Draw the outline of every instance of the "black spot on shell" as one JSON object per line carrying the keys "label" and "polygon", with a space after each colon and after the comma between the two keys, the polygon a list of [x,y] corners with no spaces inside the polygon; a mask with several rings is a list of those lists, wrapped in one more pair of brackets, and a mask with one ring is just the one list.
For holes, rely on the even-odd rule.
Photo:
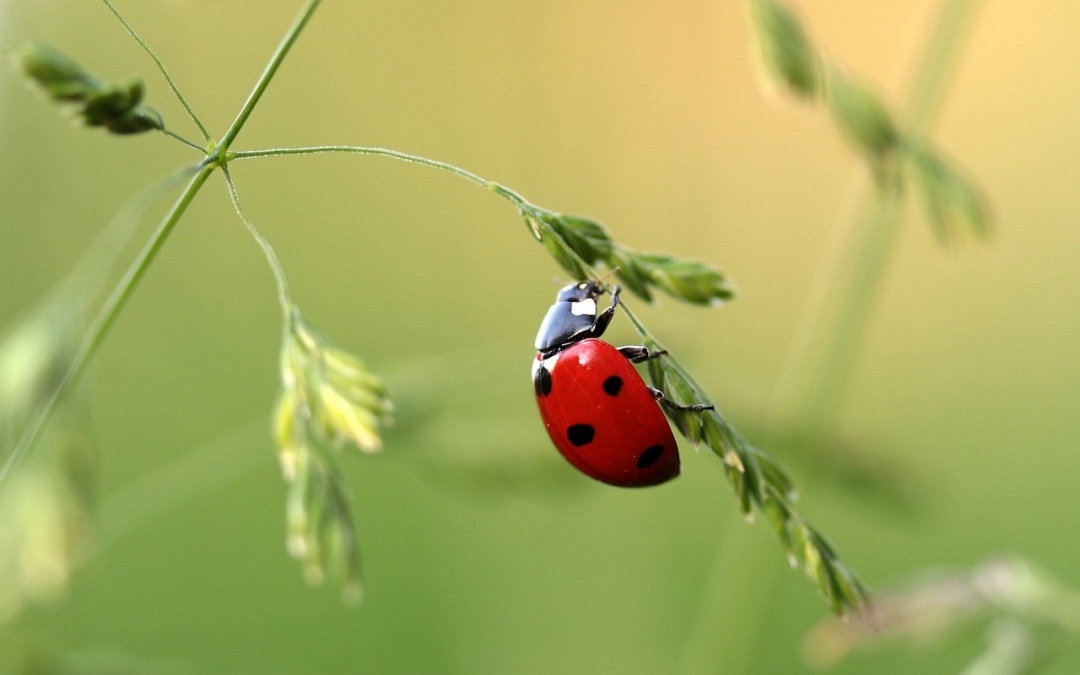
{"label": "black spot on shell", "polygon": [[608,395],[613,397],[618,395],[622,389],[623,383],[622,378],[616,375],[612,375],[605,379],[602,385],[604,392]]}
{"label": "black spot on shell", "polygon": [[567,430],[567,437],[571,444],[576,447],[580,447],[593,441],[595,434],[595,429],[592,425],[584,424],[576,424],[570,426]]}
{"label": "black spot on shell", "polygon": [[534,387],[537,396],[546,397],[551,393],[552,387],[552,380],[551,373],[546,366],[542,365],[536,369],[534,376]]}
{"label": "black spot on shell", "polygon": [[639,456],[636,463],[637,468],[642,469],[647,469],[656,463],[661,457],[665,450],[664,446],[659,444],[651,446],[642,452]]}

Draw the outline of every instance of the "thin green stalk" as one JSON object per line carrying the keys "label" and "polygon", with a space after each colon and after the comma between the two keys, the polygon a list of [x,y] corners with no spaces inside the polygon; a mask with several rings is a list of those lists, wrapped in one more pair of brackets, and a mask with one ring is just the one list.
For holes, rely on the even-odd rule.
{"label": "thin green stalk", "polygon": [[200,168],[201,164],[193,164],[184,167],[148,186],[141,189],[127,201],[94,239],[80,260],[58,288],[57,294],[85,294],[88,299],[99,296],[104,292],[106,283],[119,255],[131,240],[142,217],[151,206],[191,178]]}
{"label": "thin green stalk", "polygon": [[827,264],[819,278],[828,277],[812,288],[802,324],[796,331],[796,338],[786,358],[786,368],[777,387],[778,407],[775,418],[807,443],[806,453],[818,452],[823,437],[831,428],[850,379],[854,361],[898,235],[903,199],[897,192],[875,193],[869,175],[861,167],[858,179],[859,193],[854,217],[844,226],[842,241],[825,260]]}
{"label": "thin green stalk", "polygon": [[161,129],[161,132],[175,139],[192,148],[205,153],[205,148],[201,147],[195,143],[176,133],[166,128]]}
{"label": "thin green stalk", "polygon": [[[21,434],[17,443],[0,468],[1,484],[21,457],[28,451],[59,400],[84,371],[175,226],[215,167],[225,164],[225,151],[240,131],[291,48],[322,0],[309,0],[281,42],[238,115],[218,146],[218,153],[200,164],[197,174],[193,177],[99,311],[67,370],[50,394],[36,409]],[[102,0],[128,32],[156,63],[173,92],[210,144],[212,139],[178,90],[161,61],[108,0]],[[279,285],[285,281],[281,275]],[[258,236],[263,245],[265,240]],[[280,271],[279,265],[274,274]]]}
{"label": "thin green stalk", "polygon": [[[848,221],[838,253],[828,257],[815,284],[777,389],[777,419],[815,440],[831,426],[851,372],[855,356],[896,239],[901,211],[901,194],[880,193],[862,169],[854,182],[857,208],[843,214]],[[739,633],[731,634],[730,612],[713,612],[709,608],[727,605],[733,582],[728,577],[748,568],[746,561],[758,559],[754,547],[734,546],[729,532],[718,541],[715,563],[701,601],[702,606],[684,657],[684,673],[722,672],[734,675],[753,671],[761,645],[760,632],[773,608],[780,578],[772,575],[742,596],[737,608]],[[933,112],[938,108],[954,61],[966,36],[967,19],[975,10],[978,0],[943,0],[930,40],[924,45],[905,109],[912,132],[921,133],[930,127]]]}
{"label": "thin green stalk", "polygon": [[334,153],[356,154],[382,157],[433,168],[454,174],[486,189],[493,191],[507,199],[519,207],[530,207],[534,206],[518,193],[496,182],[485,179],[467,170],[452,164],[404,152],[376,147],[339,145],[293,148],[280,148],[233,152],[228,155],[229,161],[264,157]]}
{"label": "thin green stalk", "polygon": [[66,372],[46,399],[37,408],[21,434],[17,443],[0,468],[0,484],[4,481],[12,469],[33,443],[45,422],[62,396],[84,371],[173,229],[202,185],[216,166],[212,163],[204,162],[197,173],[190,181],[144,247],[100,309]]}
{"label": "thin green stalk", "polygon": [[312,17],[321,0],[310,0],[301,11],[278,46],[237,116],[219,143],[219,152],[225,153],[241,130],[282,63],[303,30]]}
{"label": "thin green stalk", "polygon": [[212,137],[192,109],[175,84],[163,63],[157,55],[133,28],[113,5],[110,0],[101,0],[122,25],[128,33],[151,58],[163,76],[167,84],[184,109],[195,124],[208,144],[212,141]]}
{"label": "thin green stalk", "polygon": [[[860,344],[865,333],[872,308],[893,250],[902,214],[902,197],[896,190],[881,191],[861,169],[852,186],[854,208],[844,211],[831,252],[823,260],[777,387],[773,416],[811,443],[810,452],[831,427],[847,387]],[[905,128],[914,136],[921,136],[932,126],[971,20],[980,0],[947,0],[941,5],[932,33],[923,48],[922,58],[914,73],[904,109]]]}
{"label": "thin green stalk", "polygon": [[[449,163],[390,149],[373,147],[339,145],[291,148],[277,148],[232,152],[228,152],[223,156],[226,163],[238,160],[282,156],[326,154],[335,153],[353,154],[382,157],[444,171],[465,179],[474,184],[494,192],[514,204],[522,212],[538,209],[518,193],[498,183],[483,178],[465,169]],[[283,329],[286,336],[291,333],[292,323],[298,319],[298,313],[290,298],[284,270],[270,244],[243,211],[230,174],[225,168],[225,177],[233,204],[239,216],[262,249],[277,281],[279,296],[285,320]]]}
{"label": "thin green stalk", "polygon": [[916,132],[923,132],[931,126],[939,109],[949,78],[953,73],[962,49],[963,40],[977,12],[981,0],[950,0],[941,8],[935,28],[924,49],[924,58],[912,81],[907,97],[906,124]]}
{"label": "thin green stalk", "polygon": [[226,165],[222,169],[231,201],[239,217],[261,248],[273,273],[284,318],[288,320],[294,306],[289,292],[287,279],[284,269],[270,243],[261,233],[250,218],[246,214],[241,206],[236,186]]}

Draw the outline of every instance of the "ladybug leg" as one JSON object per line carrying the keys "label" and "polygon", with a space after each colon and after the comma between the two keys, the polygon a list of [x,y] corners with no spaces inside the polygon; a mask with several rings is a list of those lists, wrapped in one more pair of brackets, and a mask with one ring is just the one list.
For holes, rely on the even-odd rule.
{"label": "ladybug leg", "polygon": [[612,299],[611,305],[601,313],[597,315],[592,327],[588,330],[587,337],[599,338],[604,332],[613,318],[617,307],[619,303],[620,287],[616,285],[612,287],[611,295]]}
{"label": "ladybug leg", "polygon": [[646,387],[658,402],[668,407],[673,410],[684,411],[701,412],[705,410],[712,410],[716,407],[712,404],[702,404],[682,405],[674,402],[667,398],[662,391],[652,386],[646,385]]}
{"label": "ladybug leg", "polygon": [[657,358],[668,353],[666,349],[657,350],[650,352],[646,346],[631,346],[618,347],[618,351],[625,357],[633,363],[641,363],[654,358]]}

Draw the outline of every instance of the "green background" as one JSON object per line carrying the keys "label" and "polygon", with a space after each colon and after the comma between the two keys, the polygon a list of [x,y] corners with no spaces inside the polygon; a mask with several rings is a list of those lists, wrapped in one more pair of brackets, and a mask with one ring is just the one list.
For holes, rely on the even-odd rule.
{"label": "green background", "polygon": [[[243,673],[677,673],[692,640],[743,655],[748,673],[802,672],[800,643],[827,611],[810,582],[791,570],[767,525],[743,526],[716,457],[684,447],[682,478],[661,488],[626,492],[577,475],[552,449],[536,416],[528,376],[532,339],[562,277],[507,203],[453,176],[377,158],[325,156],[244,161],[232,169],[248,213],[276,248],[305,317],[385,375],[399,410],[383,456],[345,458],[364,557],[366,596],[360,607],[344,607],[333,588],[309,589],[283,547],[283,488],[270,439],[268,414],[276,393],[280,327],[272,277],[216,177],[209,182],[162,252],[80,385],[93,419],[88,430],[100,450],[101,540],[65,596],[27,610],[0,631],[69,653],[117,653],[194,672]],[[720,265],[740,288],[740,299],[719,310],[632,302],[645,322],[704,384],[737,427],[757,439],[810,286],[845,210],[859,161],[822,112],[763,89],[744,3],[715,0],[665,3],[620,0],[331,2],[321,7],[233,149],[345,143],[388,147],[451,162],[511,187],[545,208],[597,217],[630,247],[696,256]],[[904,483],[916,506],[900,509],[812,477],[791,457],[804,511],[872,588],[891,584],[927,567],[969,567],[1000,553],[1019,553],[1071,584],[1080,585],[1077,507],[1080,376],[1080,195],[1079,3],[993,1],[982,3],[932,136],[977,178],[991,197],[998,234],[990,244],[940,248],[913,202],[870,320],[839,422],[841,432]],[[197,155],[161,134],[123,139],[71,126],[11,71],[0,71],[0,326],[14,326],[75,263],[99,229],[134,191]],[[298,8],[297,0],[120,0],[117,6],[156,50],[212,133],[223,133]],[[141,76],[171,129],[198,138],[149,61],[101,4],[74,0],[0,1],[0,49],[30,38],[50,42],[109,80]],[[936,6],[933,2],[800,2],[812,36],[833,58],[899,100]],[[835,672],[955,672],[982,648],[977,632],[927,648],[855,655]],[[630,324],[617,318],[611,341],[633,342]],[[1076,672],[1076,654],[1045,672]],[[714,672],[744,672],[722,660]]]}

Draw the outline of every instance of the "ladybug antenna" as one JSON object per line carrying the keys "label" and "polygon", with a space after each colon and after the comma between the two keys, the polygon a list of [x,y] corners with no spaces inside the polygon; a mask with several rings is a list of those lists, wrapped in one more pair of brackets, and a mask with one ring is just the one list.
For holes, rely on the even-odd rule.
{"label": "ladybug antenna", "polygon": [[617,266],[608,271],[599,277],[596,281],[603,286],[606,290],[608,286],[606,282],[607,279],[617,274],[620,268]]}

